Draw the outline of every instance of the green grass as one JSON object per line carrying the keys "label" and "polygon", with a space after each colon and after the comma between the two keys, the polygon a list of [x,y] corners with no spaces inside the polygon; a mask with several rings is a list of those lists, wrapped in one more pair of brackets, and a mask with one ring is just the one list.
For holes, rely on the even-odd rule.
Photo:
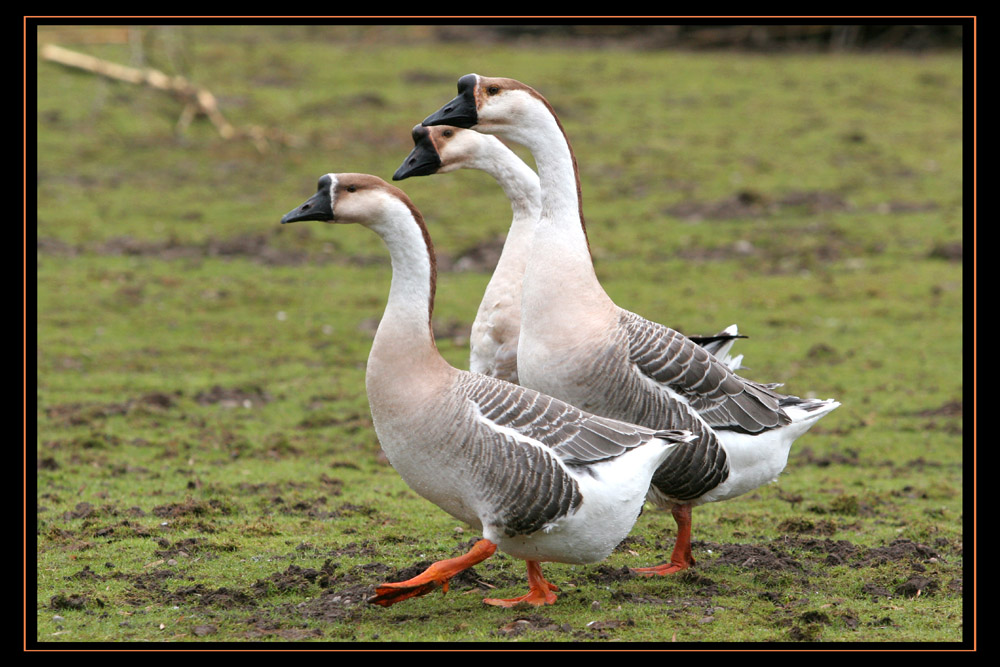
{"label": "green grass", "polygon": [[[279,127],[297,140],[261,153],[249,141],[222,141],[203,118],[176,135],[179,104],[160,93],[39,62],[37,103],[36,614],[28,638],[49,646],[102,642],[492,642],[695,642],[954,643],[968,636],[963,611],[963,460],[963,275],[952,249],[962,245],[962,63],[959,54],[747,55],[428,42],[417,29],[185,26],[179,48],[150,28],[145,43],[147,62],[211,89],[232,124]],[[589,566],[545,564],[546,577],[561,587],[556,606],[508,611],[481,604],[486,595],[515,596],[525,589],[524,564],[498,553],[451,589],[384,609],[362,603],[373,587],[415,564],[459,554],[477,535],[410,491],[379,454],[364,391],[364,363],[391,278],[387,257],[375,235],[353,228],[278,224],[281,216],[311,194],[321,173],[360,170],[388,178],[410,150],[409,128],[453,96],[457,77],[472,71],[521,79],[546,95],[560,114],[580,163],[588,230],[600,280],[618,304],[689,333],[711,333],[735,321],[751,338],[739,343],[751,379],[784,382],[788,392],[838,398],[843,405],[797,442],[780,482],[735,500],[694,511],[695,569],[654,581],[622,575],[627,566],[655,564],[669,556],[675,528],[668,514],[649,510],[607,562]],[[465,172],[401,183],[425,215],[440,256],[451,258],[506,231],[510,213],[501,191],[486,174]],[[441,351],[455,366],[467,367],[467,332],[490,272],[441,272],[434,322]],[[131,51],[124,45],[81,45],[78,49],[127,65]]]}

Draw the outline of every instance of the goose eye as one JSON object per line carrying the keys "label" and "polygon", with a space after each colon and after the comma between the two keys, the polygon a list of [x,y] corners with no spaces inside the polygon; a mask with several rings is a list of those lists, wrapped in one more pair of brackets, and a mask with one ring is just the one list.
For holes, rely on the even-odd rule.
{"label": "goose eye", "polygon": [[492,96],[498,94],[500,90],[499,86],[495,85],[492,85],[487,88],[487,93]]}
{"label": "goose eye", "polygon": [[357,186],[353,184],[346,186],[346,190],[349,192],[356,192],[357,188]]}

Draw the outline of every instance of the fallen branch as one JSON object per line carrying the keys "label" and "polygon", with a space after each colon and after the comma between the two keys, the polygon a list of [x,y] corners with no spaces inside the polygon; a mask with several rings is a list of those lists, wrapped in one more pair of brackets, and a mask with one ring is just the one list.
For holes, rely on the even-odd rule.
{"label": "fallen branch", "polygon": [[172,94],[185,104],[178,122],[178,129],[183,131],[198,114],[209,118],[223,139],[242,137],[251,139],[262,152],[266,150],[270,139],[287,144],[296,144],[294,139],[279,130],[269,130],[254,125],[241,130],[233,127],[224,117],[219,109],[215,96],[205,88],[197,86],[181,76],[171,76],[151,68],[136,68],[125,66],[50,44],[42,46],[41,54],[43,58],[64,65],[81,69],[113,79],[139,85],[146,85]]}

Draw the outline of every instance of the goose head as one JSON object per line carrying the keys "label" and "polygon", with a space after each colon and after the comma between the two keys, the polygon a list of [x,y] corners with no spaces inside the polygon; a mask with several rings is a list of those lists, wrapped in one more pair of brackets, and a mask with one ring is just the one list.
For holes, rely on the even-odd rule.
{"label": "goose head", "polygon": [[412,129],[413,148],[392,177],[395,182],[410,177],[452,172],[464,168],[476,168],[490,150],[489,142],[500,142],[497,138],[474,131],[447,125],[441,125],[429,127],[419,124]]}
{"label": "goose head", "polygon": [[451,125],[490,134],[503,134],[514,139],[519,128],[528,127],[537,122],[539,109],[546,109],[548,105],[544,98],[527,85],[513,79],[497,77],[486,77],[473,73],[461,77],[458,82],[458,96],[422,121],[423,126]]}
{"label": "goose head", "polygon": [[281,220],[282,224],[306,221],[320,221],[330,223],[356,223],[371,227],[393,216],[394,212],[398,212],[401,205],[412,210],[412,205],[405,193],[376,176],[356,173],[327,173],[318,180],[316,193],[306,201],[284,215]]}

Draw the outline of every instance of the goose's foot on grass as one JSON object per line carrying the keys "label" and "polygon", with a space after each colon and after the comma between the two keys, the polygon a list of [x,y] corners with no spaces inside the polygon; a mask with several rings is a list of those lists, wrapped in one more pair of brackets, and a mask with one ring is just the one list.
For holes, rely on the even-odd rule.
{"label": "goose's foot on grass", "polygon": [[375,595],[367,599],[368,603],[387,607],[407,599],[427,594],[437,588],[441,588],[443,594],[448,591],[450,578],[462,571],[471,567],[491,556],[497,548],[495,543],[482,539],[475,543],[470,551],[459,557],[435,562],[419,575],[403,582],[391,582],[377,586]]}
{"label": "goose's foot on grass", "polygon": [[678,527],[678,533],[673,552],[669,562],[657,566],[638,568],[629,568],[632,573],[645,576],[668,575],[690,568],[696,563],[691,550],[691,505],[678,505],[671,510]]}
{"label": "goose's foot on grass", "polygon": [[558,590],[558,587],[545,580],[541,573],[540,563],[536,561],[526,561],[530,590],[525,595],[510,599],[501,599],[487,598],[483,600],[486,604],[503,607],[513,607],[520,604],[525,604],[533,606],[541,606],[553,604],[558,597],[551,591]]}

